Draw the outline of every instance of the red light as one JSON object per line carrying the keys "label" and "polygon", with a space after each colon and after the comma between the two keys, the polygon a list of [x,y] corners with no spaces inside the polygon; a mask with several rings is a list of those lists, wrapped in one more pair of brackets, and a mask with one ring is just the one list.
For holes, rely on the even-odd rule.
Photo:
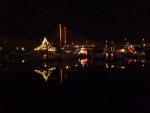
{"label": "red light", "polygon": [[130,53],[135,52],[131,49],[128,49],[128,52],[132,52]]}
{"label": "red light", "polygon": [[130,59],[128,60],[128,64],[132,62],[134,60]]}
{"label": "red light", "polygon": [[87,59],[83,59],[82,58],[81,63],[86,63],[87,61]]}

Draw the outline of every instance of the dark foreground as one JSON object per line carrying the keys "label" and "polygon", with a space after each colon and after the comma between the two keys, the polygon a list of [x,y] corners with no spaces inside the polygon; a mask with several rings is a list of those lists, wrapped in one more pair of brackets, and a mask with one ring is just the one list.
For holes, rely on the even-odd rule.
{"label": "dark foreground", "polygon": [[58,70],[54,71],[46,82],[42,77],[34,72],[34,65],[29,65],[32,67],[25,71],[18,71],[14,73],[0,74],[0,113],[38,113],[36,112],[43,113],[149,113],[150,111],[150,73],[149,75],[150,69],[150,63],[145,64],[145,67],[141,67],[141,63],[136,64],[132,62],[129,66],[128,64],[125,69],[109,68],[107,69],[102,66],[91,66],[77,69],[73,69],[69,71],[65,72],[63,76],[67,75],[69,77],[60,84]]}

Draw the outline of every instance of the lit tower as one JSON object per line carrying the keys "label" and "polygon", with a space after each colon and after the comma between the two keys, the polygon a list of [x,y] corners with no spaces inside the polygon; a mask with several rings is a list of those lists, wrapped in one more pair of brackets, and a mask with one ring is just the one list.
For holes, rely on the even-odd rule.
{"label": "lit tower", "polygon": [[62,42],[61,35],[61,24],[59,24],[59,30],[60,42],[60,49],[61,47],[61,40]]}
{"label": "lit tower", "polygon": [[66,27],[64,27],[64,45],[66,45]]}

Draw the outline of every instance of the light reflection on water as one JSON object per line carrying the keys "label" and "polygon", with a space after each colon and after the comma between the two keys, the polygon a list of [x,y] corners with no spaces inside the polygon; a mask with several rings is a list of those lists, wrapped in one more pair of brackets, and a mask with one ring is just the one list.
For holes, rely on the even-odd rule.
{"label": "light reflection on water", "polygon": [[55,73],[59,74],[60,79],[61,78],[65,78],[66,79],[68,75],[67,74],[68,72],[73,71],[78,72],[76,71],[82,70],[86,72],[86,70],[92,70],[93,68],[99,70],[109,71],[114,69],[121,70],[128,68],[129,68],[131,64],[133,67],[131,68],[136,68],[134,67],[138,66],[141,68],[147,68],[144,66],[149,65],[150,61],[149,59],[134,59],[116,60],[112,61],[106,60],[100,60],[86,59],[88,58],[75,60],[55,61],[48,61],[50,62],[42,61],[34,61],[29,58],[19,58],[21,59],[7,60],[1,60],[0,63],[0,71],[1,75],[18,73],[19,72],[24,72],[28,70],[32,70],[37,74],[41,74],[45,80],[46,81],[47,81],[49,77],[53,72],[58,71]]}
{"label": "light reflection on water", "polygon": [[145,108],[146,112],[150,102],[148,99],[150,94],[149,95],[150,80],[149,73],[150,59],[130,59],[110,61],[102,60],[83,59],[73,60],[60,61],[46,62],[36,62],[31,59],[25,58],[24,59],[20,58],[21,59],[10,60],[6,60],[0,61],[0,80],[1,100],[0,104],[5,108],[9,107],[12,109],[2,109],[8,112],[21,112],[25,110],[33,110],[33,112],[41,110],[40,112],[45,112],[42,110],[53,110],[56,112],[70,112],[77,111],[75,112],[98,111],[105,112],[109,111],[116,112],[128,112],[132,111],[141,112]]}
{"label": "light reflection on water", "polygon": [[[131,65],[140,66],[138,67],[144,68],[145,66],[145,64],[149,64],[149,60],[143,59],[131,59],[121,60],[111,61],[101,60],[83,59],[79,59],[77,60],[71,60],[63,61],[57,62],[59,61],[53,62],[41,62],[35,63],[35,73],[39,73],[40,74],[44,77],[45,81],[47,81],[49,76],[54,72],[52,71],[58,71],[58,73],[60,77],[60,84],[63,80],[62,79],[66,80],[69,72],[75,73],[81,71],[79,70],[85,71],[85,73],[86,75],[86,70],[91,70],[91,72],[90,74],[94,74],[96,73],[92,73],[92,69],[94,68],[94,70],[101,70],[110,72],[108,71],[113,70],[123,70],[127,68]],[[133,69],[135,68],[133,67],[132,67]],[[84,72],[82,73],[83,75],[84,73]],[[45,71],[45,76],[44,74]]]}

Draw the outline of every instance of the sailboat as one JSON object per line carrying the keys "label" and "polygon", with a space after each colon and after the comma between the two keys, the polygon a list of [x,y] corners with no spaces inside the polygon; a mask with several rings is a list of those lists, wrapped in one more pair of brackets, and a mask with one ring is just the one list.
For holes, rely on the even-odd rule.
{"label": "sailboat", "polygon": [[59,53],[57,52],[56,47],[53,47],[48,41],[46,37],[44,37],[44,38],[41,45],[35,48],[34,49],[34,53],[33,58],[36,60],[57,60],[61,57],[59,57]]}
{"label": "sailboat", "polygon": [[66,45],[62,48],[61,49],[60,56],[61,60],[65,60],[76,59],[78,58],[78,53],[76,48],[75,48],[71,45]]}

